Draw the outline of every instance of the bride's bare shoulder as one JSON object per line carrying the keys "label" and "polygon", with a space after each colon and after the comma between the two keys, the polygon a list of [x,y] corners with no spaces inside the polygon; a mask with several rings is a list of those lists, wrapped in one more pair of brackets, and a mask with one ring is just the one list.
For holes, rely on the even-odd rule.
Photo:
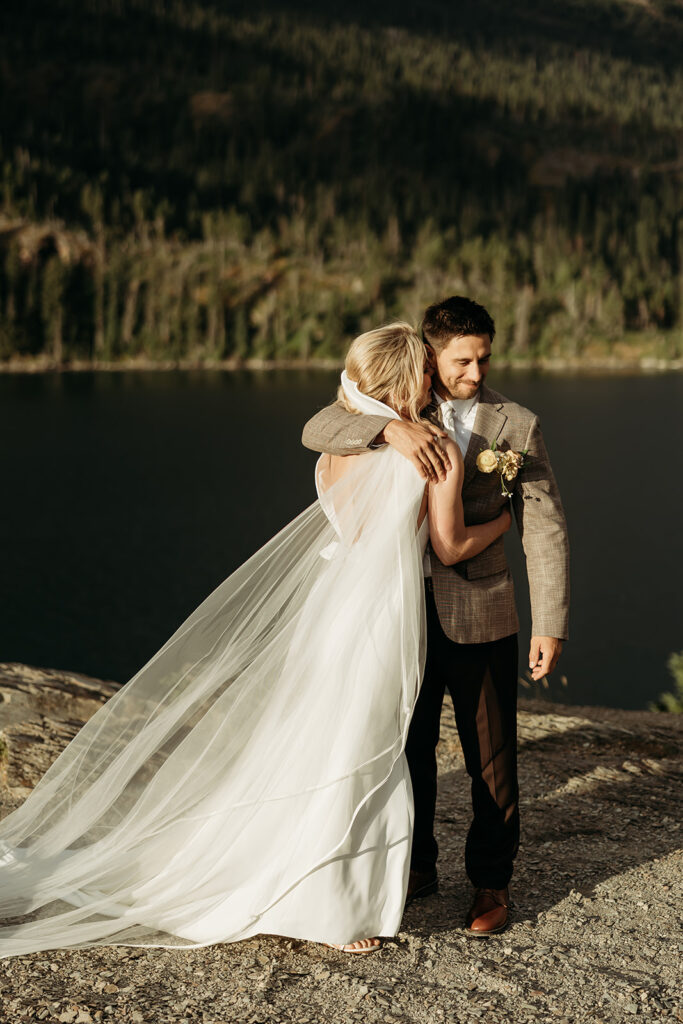
{"label": "bride's bare shoulder", "polygon": [[462,481],[464,473],[464,460],[460,449],[456,442],[449,437],[444,439],[440,438],[440,442],[450,461],[451,467],[447,473],[445,479],[431,484],[429,488],[437,493],[450,493],[455,488],[457,491],[462,485]]}
{"label": "bride's bare shoulder", "polygon": [[321,455],[317,465],[318,483],[326,490],[333,485],[361,462],[373,456],[371,452],[363,452],[343,456],[326,454]]}
{"label": "bride's bare shoulder", "polygon": [[464,462],[462,453],[457,443],[449,437],[440,440],[451,462],[452,468],[459,468],[463,466]]}
{"label": "bride's bare shoulder", "polygon": [[372,454],[368,452],[361,452],[342,456],[338,455],[328,455],[329,462],[327,466],[327,469],[334,482],[339,479],[355,467],[362,461],[372,457]]}

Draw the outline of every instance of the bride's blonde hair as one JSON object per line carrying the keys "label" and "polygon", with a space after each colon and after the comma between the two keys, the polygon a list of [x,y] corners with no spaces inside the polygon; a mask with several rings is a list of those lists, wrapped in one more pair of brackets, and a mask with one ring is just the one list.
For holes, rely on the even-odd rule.
{"label": "bride's blonde hair", "polygon": [[[412,326],[404,322],[394,322],[362,334],[353,341],[347,353],[345,367],[348,377],[355,382],[362,393],[391,406],[403,416],[415,421],[420,419],[420,406],[424,372],[427,355],[423,341]],[[347,401],[341,386],[338,392],[338,399],[347,410],[357,412]]]}

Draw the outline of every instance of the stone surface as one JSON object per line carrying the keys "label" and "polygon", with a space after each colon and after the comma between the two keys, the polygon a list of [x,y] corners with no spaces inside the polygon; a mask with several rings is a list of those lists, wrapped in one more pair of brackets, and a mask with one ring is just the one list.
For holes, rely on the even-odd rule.
{"label": "stone surface", "polygon": [[[511,890],[514,903],[513,923],[505,934],[485,940],[470,939],[460,928],[471,894],[463,867],[463,845],[469,818],[469,787],[450,707],[444,708],[439,756],[440,780],[437,829],[441,849],[439,894],[414,903],[406,912],[399,935],[387,941],[380,953],[354,957],[311,943],[265,936],[237,944],[185,950],[115,947],[41,953],[0,962],[0,1020],[124,1024],[272,1024],[318,1024],[349,1021],[428,1024],[445,1022],[615,1024],[640,1021],[683,1022],[680,988],[681,934],[681,738],[683,716],[522,702],[519,721],[522,843]],[[116,690],[116,684],[13,664],[0,667],[0,815],[17,807],[79,726]]]}

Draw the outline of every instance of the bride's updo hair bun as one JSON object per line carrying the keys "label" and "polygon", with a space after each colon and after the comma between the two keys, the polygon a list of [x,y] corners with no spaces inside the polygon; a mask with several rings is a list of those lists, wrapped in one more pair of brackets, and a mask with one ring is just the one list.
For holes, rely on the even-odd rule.
{"label": "bride's updo hair bun", "polygon": [[[346,356],[345,367],[348,377],[357,384],[363,394],[389,405],[403,416],[414,421],[419,421],[426,355],[424,343],[413,327],[406,322],[394,322],[362,334],[353,341]],[[340,386],[337,398],[348,411],[357,412],[349,403]]]}

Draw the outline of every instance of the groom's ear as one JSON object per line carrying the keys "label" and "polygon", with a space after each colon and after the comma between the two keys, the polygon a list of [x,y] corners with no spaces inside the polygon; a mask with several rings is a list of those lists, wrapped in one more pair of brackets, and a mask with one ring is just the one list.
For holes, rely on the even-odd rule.
{"label": "groom's ear", "polygon": [[427,359],[431,370],[433,373],[436,369],[436,359],[434,351],[430,344],[424,340],[424,344],[427,355]]}

